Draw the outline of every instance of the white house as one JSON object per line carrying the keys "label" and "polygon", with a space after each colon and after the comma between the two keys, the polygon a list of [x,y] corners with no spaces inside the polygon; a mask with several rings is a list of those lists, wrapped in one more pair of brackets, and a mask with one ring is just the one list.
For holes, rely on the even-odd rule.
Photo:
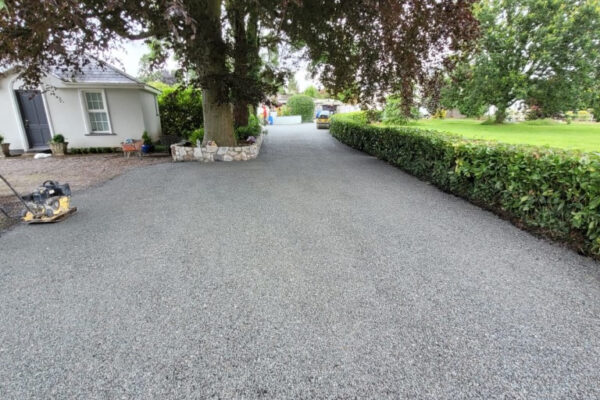
{"label": "white house", "polygon": [[[39,90],[22,90],[23,83],[19,78],[17,69],[9,70],[0,75],[0,133],[10,145],[11,150],[33,151],[47,149],[49,140],[56,134],[63,134],[70,148],[87,147],[118,147],[127,138],[140,139],[145,130],[155,140],[161,135],[161,128],[157,98],[160,91],[99,60],[92,59],[79,73],[56,71],[45,76]],[[45,91],[41,88],[52,89]]]}

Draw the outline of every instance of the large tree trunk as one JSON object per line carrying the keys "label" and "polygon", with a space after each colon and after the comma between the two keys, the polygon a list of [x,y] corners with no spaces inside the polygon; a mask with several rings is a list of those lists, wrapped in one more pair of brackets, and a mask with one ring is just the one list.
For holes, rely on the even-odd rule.
{"label": "large tree trunk", "polygon": [[[249,50],[245,19],[246,13],[240,9],[232,6],[229,10],[230,22],[232,26],[234,35],[234,74],[240,83],[248,79],[249,66],[248,63],[248,52]],[[248,101],[242,90],[246,88],[239,87],[233,92],[234,112],[234,125],[237,127],[248,125]]]}
{"label": "large tree trunk", "polygon": [[219,146],[235,146],[237,143],[235,137],[233,126],[233,116],[230,104],[219,102],[219,88],[205,88],[203,91],[203,103],[204,125],[205,135],[204,133],[203,145],[213,140]]}
{"label": "large tree trunk", "polygon": [[198,37],[198,40],[205,40],[207,48],[207,55],[202,69],[203,86],[204,144],[210,141],[215,141],[218,146],[235,146],[237,143],[234,132],[232,107],[228,100],[229,88],[223,80],[229,73],[226,63],[225,45],[223,41],[221,29],[221,12],[222,0],[207,0],[207,13],[209,17],[205,23],[211,27],[209,36],[205,38]]}
{"label": "large tree trunk", "polygon": [[243,126],[247,126],[249,121],[249,102],[245,100],[237,100],[234,104],[234,125],[237,127]]}
{"label": "large tree trunk", "polygon": [[507,115],[507,109],[506,105],[498,105],[497,108],[495,115],[495,123],[500,124],[504,123]]}
{"label": "large tree trunk", "polygon": [[249,9],[241,2],[229,2],[227,10],[234,36],[233,63],[235,77],[240,85],[233,92],[234,114],[234,124],[236,127],[248,125],[249,119],[249,105],[254,113],[257,99],[256,93],[257,89],[256,87],[259,77],[261,62],[259,54],[258,15],[256,10]]}

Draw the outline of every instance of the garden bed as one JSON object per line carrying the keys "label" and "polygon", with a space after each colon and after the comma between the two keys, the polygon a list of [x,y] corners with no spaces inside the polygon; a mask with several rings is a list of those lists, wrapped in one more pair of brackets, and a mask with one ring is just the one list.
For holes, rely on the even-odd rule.
{"label": "garden bed", "polygon": [[226,161],[224,162],[239,161],[246,161],[254,159],[258,156],[264,137],[264,132],[257,137],[255,144],[240,145],[232,147],[218,146],[202,146],[199,141],[196,147],[179,144],[175,144],[171,145],[171,155],[174,162],[185,162],[190,161],[205,162]]}

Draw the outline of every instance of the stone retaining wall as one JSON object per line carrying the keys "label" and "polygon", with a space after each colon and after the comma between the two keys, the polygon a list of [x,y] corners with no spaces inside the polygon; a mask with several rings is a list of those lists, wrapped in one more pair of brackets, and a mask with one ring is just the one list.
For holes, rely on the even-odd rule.
{"label": "stone retaining wall", "polygon": [[170,146],[172,158],[175,162],[192,161],[208,162],[221,161],[246,161],[257,157],[264,138],[264,133],[259,136],[254,144],[245,146],[228,147],[210,146],[201,146],[200,142],[197,143],[198,147],[185,146],[174,144]]}

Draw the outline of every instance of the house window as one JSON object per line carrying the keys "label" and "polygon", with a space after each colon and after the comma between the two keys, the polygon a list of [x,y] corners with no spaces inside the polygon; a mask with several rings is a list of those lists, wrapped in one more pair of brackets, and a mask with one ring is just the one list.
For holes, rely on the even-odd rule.
{"label": "house window", "polygon": [[111,131],[109,118],[105,98],[103,92],[100,91],[96,92],[84,92],[85,100],[91,131],[93,133],[110,133]]}

